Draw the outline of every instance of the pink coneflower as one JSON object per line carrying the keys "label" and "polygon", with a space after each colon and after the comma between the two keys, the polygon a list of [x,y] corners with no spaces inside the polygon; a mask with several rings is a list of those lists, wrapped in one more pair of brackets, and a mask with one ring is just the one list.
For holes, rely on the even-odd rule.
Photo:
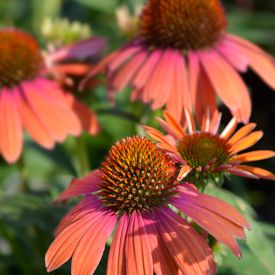
{"label": "pink coneflower", "polygon": [[251,113],[251,103],[248,90],[238,73],[247,71],[248,67],[252,68],[269,86],[275,89],[275,68],[273,58],[256,46],[248,41],[226,32],[227,22],[221,2],[216,0],[148,0],[141,15],[140,20],[139,36],[134,39],[120,49],[105,58],[90,74],[92,76],[101,71],[105,70],[109,82],[110,92],[119,91],[128,85],[133,88],[132,99],[139,99],[145,103],[150,103],[152,108],[156,109],[166,105],[166,109],[174,115],[176,119],[180,119],[182,114],[182,107],[187,106],[191,111],[193,106],[200,121],[203,112],[205,111],[204,106],[208,105],[212,115],[216,110],[216,93],[239,121],[247,123]]}
{"label": "pink coneflower", "polygon": [[268,171],[257,167],[243,165],[242,163],[250,162],[270,158],[275,156],[275,152],[268,150],[262,150],[240,153],[240,152],[249,148],[258,142],[263,135],[262,131],[253,131],[256,126],[256,123],[250,123],[242,127],[235,132],[237,125],[237,121],[235,117],[230,121],[221,134],[217,134],[220,124],[221,114],[217,112],[211,119],[208,111],[204,117],[199,130],[196,129],[195,119],[185,107],[185,115],[186,125],[182,125],[177,122],[169,112],[164,113],[165,120],[158,119],[162,127],[167,132],[167,136],[152,127],[145,126],[148,134],[158,142],[158,146],[166,151],[180,166],[180,171],[177,179],[181,180],[189,175],[192,178],[203,180],[226,174],[234,174],[240,176],[251,178],[262,178],[271,180],[275,180],[275,175]]}
{"label": "pink coneflower", "polygon": [[79,275],[93,274],[100,261],[105,247],[105,243],[116,227],[108,258],[107,274],[129,274],[134,275],[171,274],[217,274],[212,252],[203,238],[181,217],[169,207],[173,205],[185,213],[203,228],[230,248],[234,254],[240,256],[240,250],[235,238],[245,238],[244,227],[249,228],[248,222],[231,206],[212,196],[200,194],[192,184],[187,183],[180,185],[175,180],[176,170],[172,161],[165,153],[149,140],[141,137],[133,137],[117,142],[111,149],[100,170],[95,170],[83,179],[75,179],[56,201],[63,201],[75,196],[84,195],[83,200],[67,214],[60,223],[56,230],[56,237],[46,253],[46,266],[48,271],[54,270],[72,258],[72,274]]}
{"label": "pink coneflower", "polygon": [[22,31],[14,29],[0,29],[0,127],[1,131],[0,142],[0,151],[5,160],[11,163],[15,162],[19,157],[21,153],[23,145],[23,128],[27,131],[32,138],[40,145],[48,149],[53,148],[55,142],[62,142],[68,134],[79,135],[82,131],[81,127],[87,118],[80,113],[87,114],[81,103],[77,101],[74,97],[65,93],[56,82],[47,79],[44,75],[46,70],[40,50],[35,40],[28,34]]}

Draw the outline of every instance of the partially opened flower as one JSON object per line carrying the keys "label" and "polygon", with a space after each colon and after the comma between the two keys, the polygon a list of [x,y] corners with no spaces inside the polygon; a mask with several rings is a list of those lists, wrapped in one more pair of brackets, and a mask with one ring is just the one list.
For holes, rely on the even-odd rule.
{"label": "partially opened flower", "polygon": [[164,113],[165,120],[158,118],[162,127],[167,132],[167,136],[152,127],[145,126],[148,134],[158,142],[158,146],[168,152],[171,157],[181,166],[177,180],[181,180],[189,175],[192,179],[196,179],[207,180],[211,177],[219,177],[225,174],[234,174],[240,176],[252,178],[262,178],[271,180],[275,180],[275,175],[268,171],[254,166],[243,165],[243,163],[267,159],[275,156],[275,152],[270,150],[260,150],[242,153],[239,153],[249,148],[255,144],[264,136],[262,131],[253,131],[256,126],[256,123],[250,123],[242,127],[235,132],[237,125],[237,120],[233,117],[221,134],[218,134],[221,116],[218,112],[211,118],[208,111],[205,115],[198,131],[196,127],[195,119],[185,107],[185,117],[186,125],[182,125],[177,122],[169,112]]}
{"label": "partially opened flower", "polygon": [[240,250],[235,238],[245,238],[244,227],[250,228],[245,219],[232,207],[226,203],[212,196],[200,194],[192,184],[187,183],[180,186],[175,179],[176,170],[172,161],[163,151],[150,141],[142,137],[133,137],[117,142],[111,149],[100,170],[95,170],[83,179],[75,179],[56,201],[63,201],[75,196],[84,195],[82,201],[63,218],[56,230],[56,237],[46,253],[46,266],[48,271],[54,270],[72,258],[72,274],[79,275],[93,274],[100,261],[105,247],[105,243],[116,227],[109,254],[107,268],[107,274],[129,274],[133,275],[172,274],[216,274],[216,269],[212,253],[205,240],[181,217],[169,207],[173,205],[185,213],[203,228],[230,248],[234,254],[240,256]]}
{"label": "partially opened flower", "polygon": [[167,110],[173,114],[177,120],[181,118],[183,106],[187,106],[191,111],[193,105],[200,121],[206,105],[210,106],[211,115],[216,112],[216,93],[239,121],[247,123],[251,113],[251,104],[249,92],[238,72],[245,72],[250,66],[271,88],[275,89],[275,65],[272,57],[256,46],[246,40],[226,32],[227,20],[222,6],[219,0],[148,0],[140,17],[139,35],[123,47],[105,58],[90,74],[92,76],[101,71],[105,71],[109,80],[110,92],[119,91],[128,85],[133,88],[132,99],[139,99],[145,103],[150,103],[152,108],[156,109],[166,105]]}
{"label": "partially opened flower", "polygon": [[65,98],[63,92],[56,83],[47,79],[43,76],[44,62],[36,41],[31,36],[24,32],[14,29],[0,29],[0,127],[1,131],[0,142],[0,151],[5,160],[11,163],[15,162],[19,157],[21,153],[23,144],[23,128],[27,130],[31,137],[40,145],[48,149],[53,148],[55,142],[62,142],[68,134],[79,135],[81,131],[81,127],[79,119]]}

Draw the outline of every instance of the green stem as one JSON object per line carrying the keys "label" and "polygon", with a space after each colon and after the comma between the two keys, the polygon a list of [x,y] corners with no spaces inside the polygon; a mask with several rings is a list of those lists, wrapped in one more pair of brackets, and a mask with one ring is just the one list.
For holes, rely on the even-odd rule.
{"label": "green stem", "polygon": [[77,146],[76,150],[78,158],[79,166],[79,170],[80,176],[82,176],[86,174],[90,171],[90,167],[89,160],[87,152],[87,146],[85,138],[83,135],[77,138],[77,140],[76,146]]}
{"label": "green stem", "polygon": [[22,155],[18,161],[18,167],[20,172],[21,184],[21,189],[23,192],[27,192],[31,190],[29,183],[29,172],[26,166],[24,160]]}

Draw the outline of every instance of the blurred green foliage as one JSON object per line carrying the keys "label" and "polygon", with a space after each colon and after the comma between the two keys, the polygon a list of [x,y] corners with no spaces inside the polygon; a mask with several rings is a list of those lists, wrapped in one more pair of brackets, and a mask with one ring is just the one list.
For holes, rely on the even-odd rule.
{"label": "blurred green foliage", "polygon": [[[155,125],[154,117],[158,112],[152,113],[149,108],[139,103],[129,103],[129,92],[120,93],[117,97],[115,106],[108,103],[105,86],[101,85],[94,92],[89,94],[90,105],[98,114],[102,129],[101,134],[93,138],[85,134],[79,139],[68,138],[65,144],[59,145],[52,151],[47,151],[39,147],[26,137],[27,141],[22,159],[18,164],[10,166],[3,161],[0,162],[0,274],[46,274],[44,266],[44,254],[53,237],[54,228],[69,207],[62,205],[53,207],[52,203],[57,196],[67,185],[72,177],[80,176],[87,170],[96,168],[104,158],[110,147],[117,139],[141,133],[140,123],[147,123]],[[29,31],[37,37],[41,44],[45,46],[46,41],[41,32],[42,24],[47,17],[54,20],[62,18],[87,24],[92,28],[93,34],[107,36],[109,43],[109,49],[121,46],[125,39],[117,26],[114,10],[120,5],[125,4],[133,11],[135,5],[145,2],[141,0],[38,0],[0,0],[0,27],[15,26]],[[209,189],[208,192],[228,201],[235,206],[248,218],[253,229],[248,235],[247,241],[241,243],[243,250],[243,259],[239,260],[224,247],[220,247],[223,253],[217,252],[217,259],[220,265],[219,274],[234,274],[243,275],[274,274],[274,263],[275,225],[255,222],[256,215],[249,205],[246,200],[253,204],[253,199],[244,181],[235,180],[231,185],[226,185],[232,191],[243,198],[238,198],[230,192],[216,189]],[[229,14],[229,30],[261,45],[275,54],[275,5],[273,1],[253,1],[254,8],[250,10],[241,9],[236,6],[234,1],[223,1]],[[95,274],[105,274],[105,269],[107,253],[105,253],[102,262]],[[51,274],[69,274],[69,263]],[[83,168],[83,156],[87,166]],[[270,182],[270,189],[275,189]],[[274,162],[268,164],[274,167]]]}

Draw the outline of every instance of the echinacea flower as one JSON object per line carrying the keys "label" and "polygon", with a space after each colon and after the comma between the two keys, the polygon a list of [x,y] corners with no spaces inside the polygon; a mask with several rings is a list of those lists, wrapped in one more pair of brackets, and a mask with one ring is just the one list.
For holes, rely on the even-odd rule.
{"label": "echinacea flower", "polygon": [[157,130],[151,127],[145,126],[148,135],[158,142],[158,146],[166,151],[180,166],[180,170],[177,180],[181,180],[188,176],[203,180],[215,176],[230,174],[251,178],[262,178],[271,180],[275,180],[275,175],[264,169],[252,166],[243,165],[243,163],[256,161],[270,158],[275,156],[275,152],[270,150],[259,150],[243,153],[239,153],[251,147],[261,139],[263,135],[263,131],[253,131],[257,124],[250,123],[242,127],[235,132],[237,125],[237,121],[234,116],[222,132],[218,134],[220,124],[221,116],[217,111],[212,119],[207,111],[199,128],[197,131],[195,120],[186,107],[184,111],[186,124],[182,125],[178,123],[174,117],[168,112],[163,113],[165,120],[158,118],[161,127],[166,131],[167,135],[164,135]]}
{"label": "echinacea flower", "polygon": [[238,120],[247,123],[251,113],[251,102],[248,89],[238,73],[239,72],[246,72],[249,67],[255,71],[271,88],[275,89],[275,67],[273,58],[255,45],[242,38],[226,32],[227,20],[222,6],[219,0],[148,0],[140,17],[139,35],[120,49],[107,56],[90,74],[92,76],[102,71],[106,72],[109,82],[110,92],[120,91],[128,85],[134,89],[132,95],[133,100],[139,99],[143,102],[151,104],[152,109],[156,109],[166,105],[166,109],[174,115],[176,119],[181,119],[183,106],[187,106],[191,111],[193,106],[200,121],[205,110],[204,106],[208,105],[212,115],[216,110],[216,93]]}
{"label": "echinacea flower", "polygon": [[46,78],[45,74],[46,72],[45,63],[35,39],[25,32],[16,29],[8,28],[2,28],[0,31],[0,125],[1,132],[0,141],[0,150],[1,154],[7,162],[12,163],[18,159],[21,153],[23,145],[23,128],[27,131],[34,141],[45,148],[51,149],[56,142],[62,142],[68,134],[79,135],[82,130],[82,123],[88,118],[81,116],[82,105],[72,96],[68,97],[57,83]]}
{"label": "echinacea flower", "polygon": [[72,257],[72,275],[84,275],[93,274],[102,256],[107,240],[115,230],[109,253],[107,268],[107,274],[151,275],[156,274],[172,275],[177,274],[217,274],[212,252],[203,237],[188,223],[169,207],[173,205],[185,213],[203,228],[230,248],[234,254],[240,256],[240,249],[235,238],[245,238],[244,227],[249,228],[247,221],[231,206],[220,200],[208,195],[200,194],[192,184],[188,183],[180,185],[175,180],[176,169],[173,162],[165,153],[149,140],[143,137],[131,137],[118,142],[112,147],[101,168],[92,172],[84,178],[73,180],[69,186],[59,197],[57,201],[65,201],[75,196],[84,195],[80,203],[67,213],[56,229],[56,237],[46,253],[46,263],[47,271],[51,271],[59,267]]}

